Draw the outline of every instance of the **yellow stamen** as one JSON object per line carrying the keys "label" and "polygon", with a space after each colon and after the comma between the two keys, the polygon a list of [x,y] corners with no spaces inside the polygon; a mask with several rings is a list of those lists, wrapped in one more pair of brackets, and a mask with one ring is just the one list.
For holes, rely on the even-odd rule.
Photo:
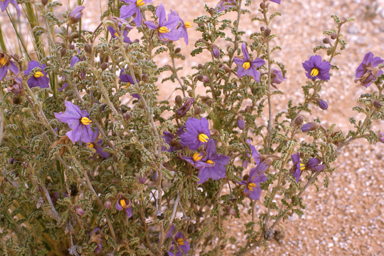
{"label": "yellow stamen", "polygon": [[251,65],[250,62],[244,62],[242,67],[245,69],[243,70],[245,70],[249,69]]}
{"label": "yellow stamen", "polygon": [[126,208],[127,204],[126,206],[126,203],[124,199],[121,199],[120,202],[120,204],[122,208]]}
{"label": "yellow stamen", "polygon": [[2,57],[0,60],[0,64],[3,66],[5,66],[7,63],[7,61],[5,57]]}
{"label": "yellow stamen", "polygon": [[115,32],[114,36],[118,37],[119,36],[117,32]]}
{"label": "yellow stamen", "polygon": [[196,162],[200,160],[201,158],[202,160],[202,155],[199,153],[195,153],[193,156],[193,160]]}
{"label": "yellow stamen", "polygon": [[86,117],[82,117],[81,119],[81,123],[84,125],[89,125],[92,121],[88,118]]}
{"label": "yellow stamen", "polygon": [[130,87],[131,83],[129,82],[127,82],[127,84],[122,86],[123,88],[128,89]]}
{"label": "yellow stamen", "polygon": [[206,163],[210,164],[214,164],[215,163],[211,160],[207,160]]}
{"label": "yellow stamen", "polygon": [[311,76],[314,77],[318,75],[319,74],[319,70],[317,68],[313,68],[311,72]]}
{"label": "yellow stamen", "polygon": [[247,186],[250,191],[254,191],[253,190],[256,186],[256,184],[254,183],[249,183]]}
{"label": "yellow stamen", "polygon": [[136,5],[139,6],[143,6],[145,3],[145,1],[143,0],[137,0]]}
{"label": "yellow stamen", "polygon": [[184,239],[183,238],[179,238],[178,240],[177,238],[177,243],[181,246],[185,245],[184,244]]}
{"label": "yellow stamen", "polygon": [[305,165],[302,163],[300,163],[300,170],[304,170],[305,169]]}
{"label": "yellow stamen", "polygon": [[169,31],[169,29],[168,28],[163,26],[164,27],[161,27],[157,30],[161,33],[168,33]]}
{"label": "yellow stamen", "polygon": [[87,147],[90,148],[94,148],[94,144],[92,143],[87,143]]}
{"label": "yellow stamen", "polygon": [[199,142],[200,141],[204,143],[206,143],[208,141],[209,137],[206,135],[202,133],[198,135]]}
{"label": "yellow stamen", "polygon": [[34,74],[34,76],[35,78],[44,77],[44,74],[42,72],[38,71]]}
{"label": "yellow stamen", "polygon": [[184,26],[185,24],[185,28],[191,28],[192,27],[191,22],[185,22]]}

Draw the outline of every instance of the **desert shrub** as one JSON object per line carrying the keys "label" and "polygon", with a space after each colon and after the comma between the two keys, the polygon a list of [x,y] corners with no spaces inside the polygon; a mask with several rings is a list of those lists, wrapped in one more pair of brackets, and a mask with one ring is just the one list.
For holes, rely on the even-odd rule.
{"label": "desert shrub", "polygon": [[[205,14],[188,23],[174,11],[166,12],[166,5],[153,6],[150,0],[111,0],[95,31],[84,31],[81,26],[82,13],[87,11],[81,4],[73,10],[60,13],[62,3],[55,1],[4,0],[0,2],[1,9],[7,13],[18,36],[19,54],[11,54],[15,49],[6,49],[4,34],[0,29],[0,81],[0,200],[1,254],[6,255],[148,255],[221,254],[226,245],[242,239],[224,231],[223,223],[240,217],[239,206],[247,207],[250,221],[243,227],[246,238],[238,251],[238,255],[245,255],[258,246],[267,246],[270,239],[284,239],[284,220],[295,214],[302,215],[305,209],[303,194],[311,185],[329,187],[328,177],[336,170],[331,166],[344,146],[357,139],[366,139],[371,143],[384,142],[383,134],[369,129],[373,120],[383,119],[382,70],[384,60],[367,52],[355,74],[357,84],[378,87],[374,94],[362,94],[354,110],[365,115],[363,120],[349,119],[355,128],[346,134],[336,129],[336,125],[324,126],[319,118],[305,119],[301,114],[315,108],[328,109],[328,103],[318,94],[339,70],[332,62],[347,46],[342,34],[343,25],[353,20],[333,16],[334,27],[326,28],[323,44],[315,47],[312,56],[303,62],[303,102],[289,101],[285,111],[272,115],[274,95],[283,94],[278,85],[286,80],[285,65],[274,60],[274,51],[285,51],[275,44],[271,23],[282,14],[269,12],[269,6],[280,4],[280,0],[221,0],[216,7],[205,6]],[[191,54],[198,63],[187,76],[181,78],[175,60],[185,58],[185,52],[174,44],[179,40],[196,45]],[[243,16],[249,12],[260,26],[249,36],[242,30]],[[157,100],[161,83],[173,87],[178,94],[173,100]],[[31,34],[28,46],[18,32],[19,17],[28,19]],[[188,42],[188,32],[191,28],[199,31],[202,37],[195,42]],[[163,66],[153,60],[159,55],[169,55],[170,62]],[[257,217],[254,209],[258,203],[265,212]],[[249,11],[250,5],[261,5],[256,14]],[[227,19],[227,12],[237,12],[236,20]],[[260,121],[265,116],[269,117],[267,125]],[[205,88],[204,93],[197,93],[196,88]],[[139,35],[134,39],[131,30]]]}

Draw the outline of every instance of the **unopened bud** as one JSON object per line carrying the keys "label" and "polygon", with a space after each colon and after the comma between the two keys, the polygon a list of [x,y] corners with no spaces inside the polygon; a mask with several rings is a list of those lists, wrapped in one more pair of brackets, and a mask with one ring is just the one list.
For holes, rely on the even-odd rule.
{"label": "unopened bud", "polygon": [[205,105],[211,106],[213,102],[213,101],[214,100],[210,99],[205,102],[207,104]]}
{"label": "unopened bud", "polygon": [[323,39],[323,43],[325,44],[329,44],[330,43],[330,39],[327,37]]}
{"label": "unopened bud", "polygon": [[111,209],[112,203],[110,199],[107,199],[104,203],[105,208],[107,209]]}
{"label": "unopened bud", "polygon": [[92,52],[92,46],[89,44],[85,44],[84,49],[87,53],[91,54]]}
{"label": "unopened bud", "polygon": [[128,113],[124,113],[123,115],[123,119],[126,121],[130,120],[131,116],[130,113],[126,112]]}
{"label": "unopened bud", "polygon": [[201,74],[197,76],[197,79],[200,81],[205,82],[203,83],[208,83],[210,81],[208,77],[204,75],[201,75]]}
{"label": "unopened bud", "polygon": [[204,66],[202,64],[198,64],[198,69],[203,69]]}
{"label": "unopened bud", "polygon": [[321,109],[326,110],[328,109],[328,105],[326,101],[322,99],[318,98],[316,98],[316,101]]}
{"label": "unopened bud", "polygon": [[45,6],[46,6],[49,0],[41,0],[42,5]]}
{"label": "unopened bud", "polygon": [[231,207],[230,206],[226,206],[225,208],[226,214],[234,216],[236,215],[236,211]]}
{"label": "unopened bud", "polygon": [[139,183],[141,184],[145,184],[147,180],[147,178],[145,177],[139,177]]}
{"label": "unopened bud", "polygon": [[66,53],[66,49],[64,48],[63,47],[60,51],[60,55],[63,57]]}
{"label": "unopened bud", "polygon": [[213,44],[212,47],[212,53],[214,57],[215,59],[216,57],[216,59],[220,57],[220,51],[218,47],[216,46],[218,45]]}
{"label": "unopened bud", "polygon": [[176,54],[181,52],[181,48],[179,47],[177,47],[174,52],[176,53]]}
{"label": "unopened bud", "polygon": [[245,121],[243,116],[238,116],[237,120],[237,124],[239,128],[239,129],[244,130],[245,128]]}
{"label": "unopened bud", "polygon": [[248,106],[245,108],[245,112],[251,114],[252,112],[252,107],[251,106]]}
{"label": "unopened bud", "polygon": [[142,76],[142,80],[144,83],[148,82],[148,78],[149,79],[148,75],[144,73]]}
{"label": "unopened bud", "polygon": [[261,32],[264,32],[265,31],[265,27],[263,26],[260,27]]}
{"label": "unopened bud", "polygon": [[297,126],[301,126],[302,125],[304,121],[304,117],[300,115],[298,116],[294,119],[294,124]]}
{"label": "unopened bud", "polygon": [[310,122],[305,124],[301,127],[301,131],[304,132],[314,131],[318,129],[321,126],[318,123],[314,122]]}
{"label": "unopened bud", "polygon": [[336,33],[332,33],[331,35],[331,39],[334,40],[337,38],[337,34]]}
{"label": "unopened bud", "polygon": [[71,50],[74,50],[75,48],[76,47],[72,44],[71,44],[67,47]]}
{"label": "unopened bud", "polygon": [[271,33],[271,29],[270,28],[266,28],[268,29],[265,29],[264,33],[264,37],[268,37]]}
{"label": "unopened bud", "polygon": [[176,105],[181,106],[182,104],[182,97],[179,95],[178,94],[175,98],[175,101]]}
{"label": "unopened bud", "polygon": [[373,103],[373,106],[378,109],[380,109],[384,106],[383,105],[379,100],[375,100]]}
{"label": "unopened bud", "polygon": [[266,7],[264,2],[261,2],[260,4],[260,8],[264,10],[265,8]]}
{"label": "unopened bud", "polygon": [[196,116],[200,115],[201,111],[202,111],[201,107],[198,107],[198,106],[194,108],[194,115]]}
{"label": "unopened bud", "polygon": [[107,69],[108,67],[108,63],[105,62],[101,64],[100,67],[103,71]]}
{"label": "unopened bud", "polygon": [[83,216],[85,213],[85,211],[79,206],[77,206],[75,210],[78,215]]}

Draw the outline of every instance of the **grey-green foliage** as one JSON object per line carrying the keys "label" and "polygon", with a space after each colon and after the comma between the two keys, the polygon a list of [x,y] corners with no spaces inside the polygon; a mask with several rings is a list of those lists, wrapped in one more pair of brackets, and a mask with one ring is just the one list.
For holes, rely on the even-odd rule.
{"label": "grey-green foliage", "polygon": [[[319,128],[304,135],[295,121],[301,112],[309,112],[318,106],[317,99],[325,81],[309,80],[302,86],[305,102],[294,103],[289,101],[286,111],[270,117],[267,125],[260,123],[261,118],[268,115],[274,96],[285,92],[271,89],[271,67],[278,68],[285,74],[284,64],[274,61],[273,56],[274,50],[285,51],[280,46],[274,45],[275,34],[264,34],[273,19],[280,19],[281,13],[268,14],[269,1],[252,19],[264,27],[262,31],[253,33],[249,38],[241,29],[242,15],[249,13],[248,6],[260,3],[237,0],[237,6],[220,13],[205,5],[206,14],[195,19],[195,29],[202,34],[191,54],[199,64],[186,77],[179,77],[176,61],[185,59],[184,53],[171,42],[162,42],[155,33],[144,25],[139,28],[140,41],[129,44],[123,42],[123,37],[111,38],[106,26],[118,27],[118,20],[111,15],[117,15],[122,2],[109,0],[109,9],[102,16],[103,22],[94,32],[81,30],[77,24],[67,25],[68,12],[58,18],[53,13],[59,2],[53,2],[44,7],[41,3],[19,2],[27,7],[27,17],[45,22],[30,25],[33,33],[32,43],[39,52],[37,60],[46,67],[50,81],[50,88],[42,89],[37,87],[30,90],[27,86],[28,76],[22,76],[24,89],[16,95],[5,89],[13,84],[12,74],[1,81],[0,100],[0,233],[1,255],[92,255],[102,241],[102,254],[115,255],[163,255],[172,246],[172,240],[165,236],[172,225],[183,234],[191,247],[190,254],[212,255],[221,251],[226,245],[244,240],[237,254],[246,254],[257,246],[268,246],[268,240],[283,232],[276,226],[293,214],[303,215],[306,208],[302,195],[312,183],[319,189],[329,186],[329,176],[335,170],[332,166],[340,149],[354,139],[365,138],[371,143],[380,141],[380,136],[370,129],[371,120],[384,119],[382,107],[377,107],[383,100],[383,75],[376,80],[377,92],[360,96],[354,110],[367,116],[364,120],[349,119],[354,128],[345,135],[334,126]],[[191,156],[195,153],[187,149],[172,152],[162,151],[169,148],[162,137],[164,132],[174,134],[190,118],[203,116],[210,120],[211,138],[215,139],[218,153],[230,156],[225,179],[198,184],[198,170],[178,156]],[[55,118],[55,113],[65,110],[63,101],[70,101],[89,113],[93,128],[98,127],[108,158],[101,158],[83,143],[73,143],[64,135],[71,129]],[[264,161],[271,160],[270,167],[266,172],[268,180],[260,185],[264,204],[248,198],[239,182],[253,165],[247,139],[256,146]],[[268,63],[258,70],[262,73],[260,83],[248,76],[237,78],[234,57],[242,55],[240,45],[246,41],[253,58],[260,57]],[[333,14],[336,25],[323,33],[330,37],[337,34],[333,45],[319,45],[312,50],[329,62],[345,48],[346,43],[341,34],[342,25],[353,19],[340,19]],[[326,168],[319,173],[304,169],[298,184],[292,174],[291,154],[300,152],[302,164],[314,157],[321,159]],[[240,217],[239,205],[247,209],[250,221],[244,227],[245,240],[224,232],[223,223]],[[181,93],[183,97],[174,104],[167,99],[159,102],[158,98],[161,82]],[[116,210],[114,206],[121,196],[131,202],[132,218]],[[190,97],[194,98],[193,108],[183,117],[176,116],[176,110]],[[10,56],[23,74],[29,60],[24,52],[21,57]],[[118,78],[121,69],[138,80],[129,86]],[[161,66],[153,60],[159,54],[168,54],[171,60],[167,65]],[[144,5],[148,21],[155,18],[156,5]],[[239,13],[236,20],[225,19],[227,11]],[[263,214],[255,217],[254,204],[263,207]],[[223,45],[225,41],[227,48],[219,48],[219,57],[214,54],[213,47]],[[245,119],[245,129],[238,129],[237,119]],[[198,95],[195,89],[204,86],[205,94]],[[72,56],[76,56],[81,60],[71,67]],[[204,55],[210,58],[203,64],[198,58]],[[61,30],[55,38],[51,33],[56,27]],[[170,144],[178,146],[180,142],[177,136]],[[170,75],[159,82],[161,74]],[[139,94],[141,99],[133,98],[131,94]],[[30,76],[41,70],[35,67]],[[332,74],[339,69],[332,65]],[[68,88],[58,91],[66,83]],[[49,43],[42,47],[42,40]],[[319,119],[310,120],[321,124]],[[282,200],[275,200],[278,194]]]}

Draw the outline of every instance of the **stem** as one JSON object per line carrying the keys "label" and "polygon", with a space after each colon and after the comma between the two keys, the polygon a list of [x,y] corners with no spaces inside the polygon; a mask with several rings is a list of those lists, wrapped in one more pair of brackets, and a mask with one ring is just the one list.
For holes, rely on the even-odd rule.
{"label": "stem", "polygon": [[[0,146],[2,141],[2,140],[4,136],[4,127],[5,123],[4,112],[3,108],[0,108]],[[0,103],[3,103],[3,90],[0,86]]]}

